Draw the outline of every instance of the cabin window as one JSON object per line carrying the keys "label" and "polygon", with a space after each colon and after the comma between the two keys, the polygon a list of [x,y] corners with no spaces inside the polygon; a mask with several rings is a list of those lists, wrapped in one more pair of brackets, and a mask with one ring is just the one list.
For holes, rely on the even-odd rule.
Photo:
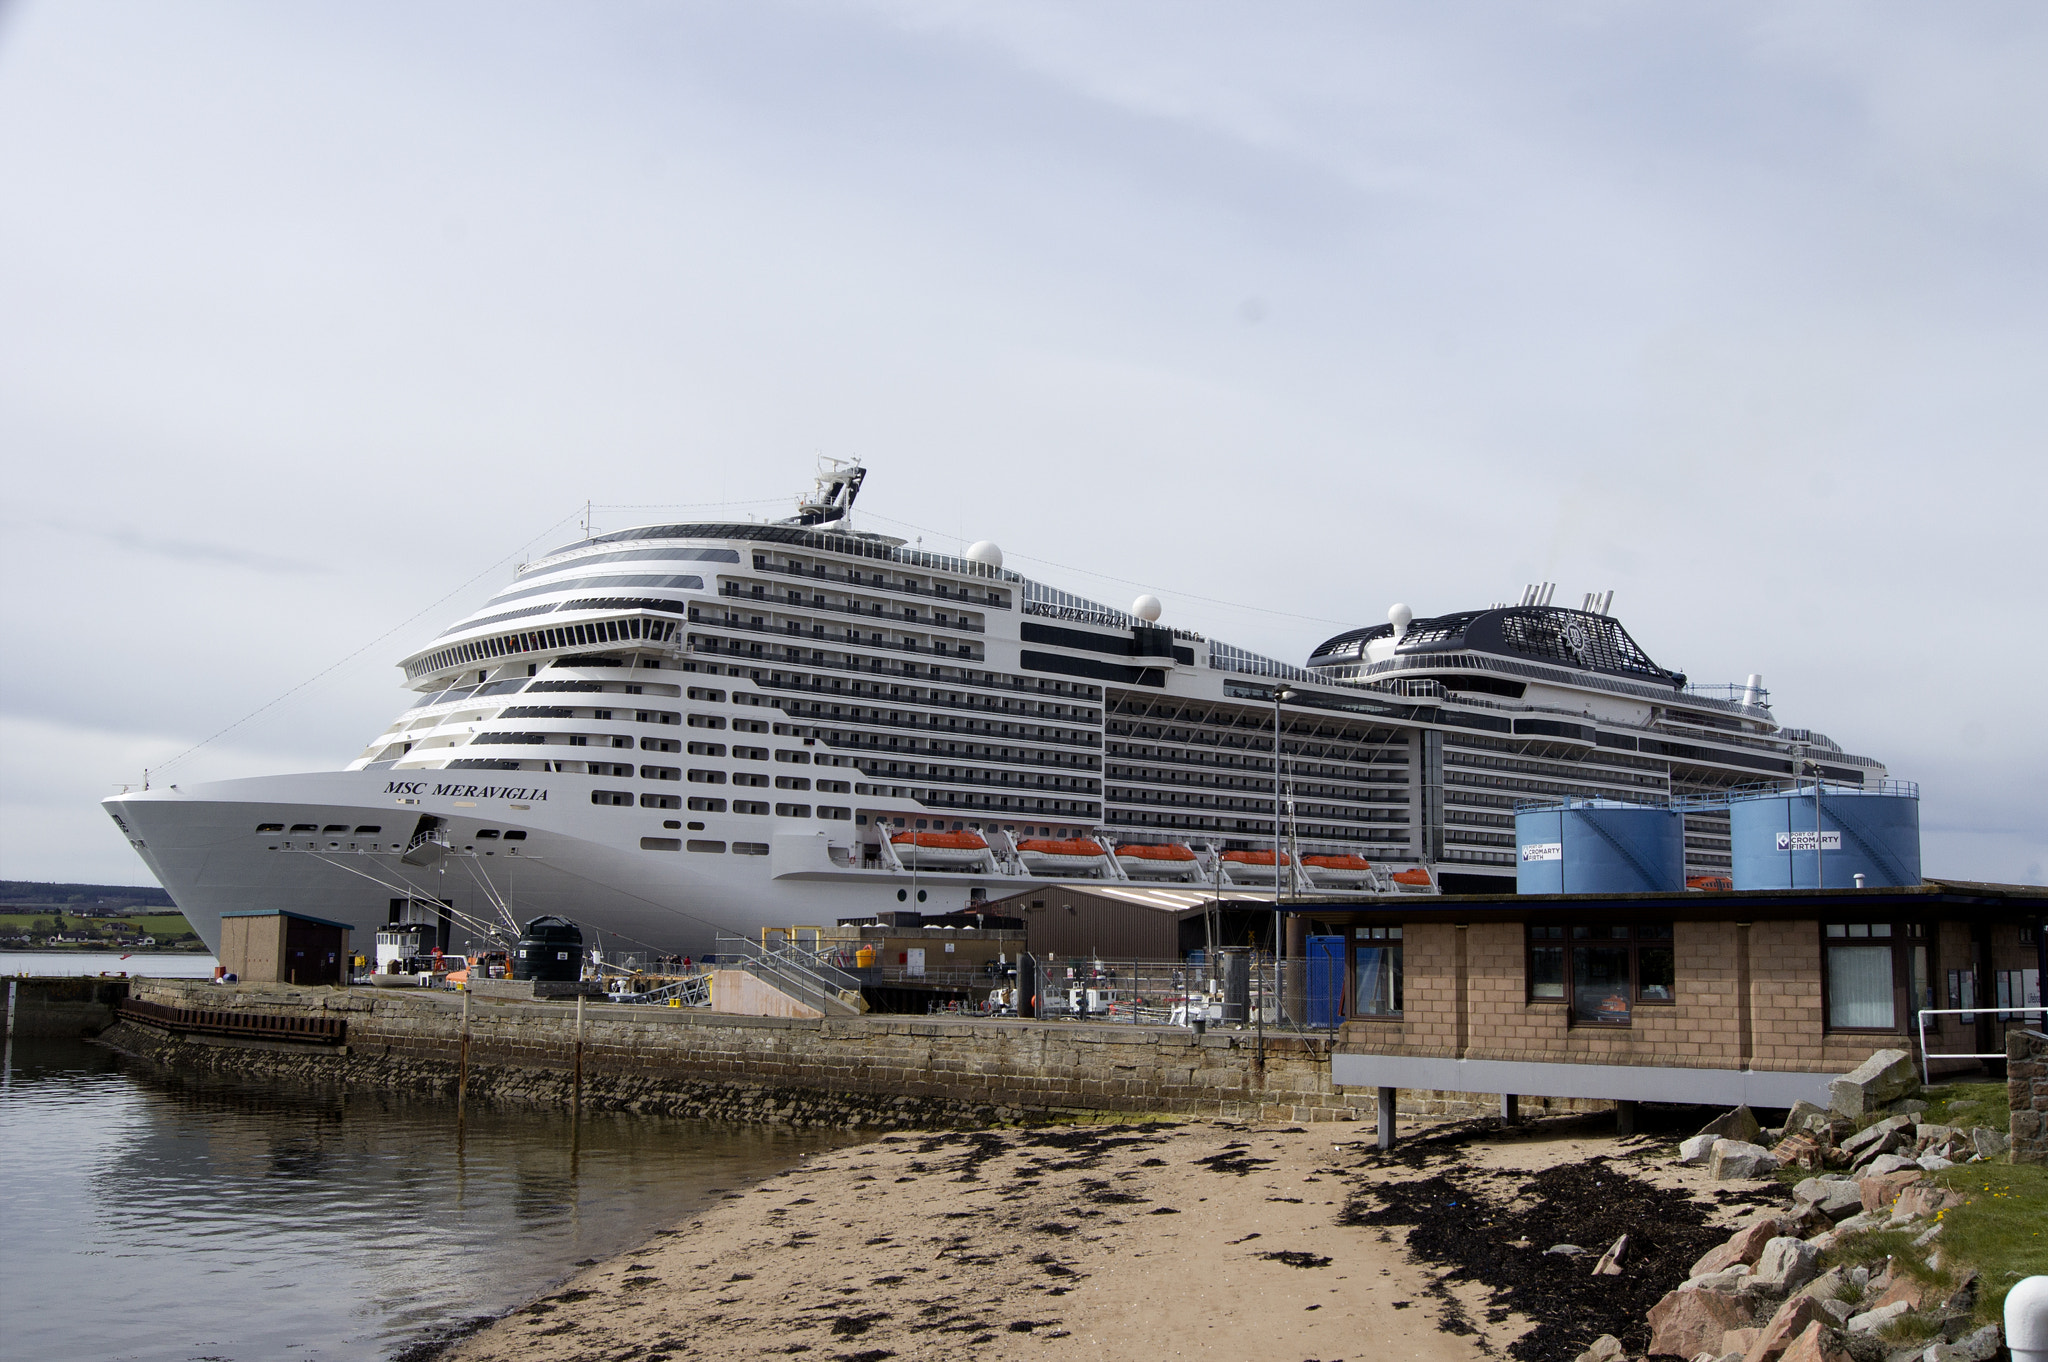
{"label": "cabin window", "polygon": [[770,850],[768,844],[749,842],[733,842],[732,847],[733,853],[739,855],[767,856]]}
{"label": "cabin window", "polygon": [[1571,1025],[1628,1026],[1635,1006],[1669,1006],[1675,1001],[1675,958],[1670,924],[1532,925],[1527,928],[1526,995],[1530,1003],[1561,1002],[1568,1005]]}
{"label": "cabin window", "polygon": [[1354,1015],[1362,1018],[1402,1016],[1404,985],[1402,927],[1354,927],[1354,977],[1356,982]]}
{"label": "cabin window", "polygon": [[1891,923],[1831,923],[1824,926],[1824,980],[1828,1029],[1892,1031],[1896,1029],[1894,928]]}
{"label": "cabin window", "polygon": [[726,811],[726,803],[724,799],[700,797],[692,797],[687,802],[687,807],[694,812],[722,813]]}
{"label": "cabin window", "polygon": [[604,806],[629,807],[635,802],[631,792],[594,790],[591,796],[592,804]]}

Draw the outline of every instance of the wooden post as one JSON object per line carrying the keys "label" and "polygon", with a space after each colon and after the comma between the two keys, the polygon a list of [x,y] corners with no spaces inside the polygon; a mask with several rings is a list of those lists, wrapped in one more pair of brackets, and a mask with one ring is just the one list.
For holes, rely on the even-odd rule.
{"label": "wooden post", "polygon": [[1635,1132],[1637,1104],[1634,1100],[1618,1100],[1615,1105],[1617,1122],[1616,1131],[1618,1136],[1632,1136]]}
{"label": "wooden post", "polygon": [[458,1088],[458,1124],[462,1121],[465,1111],[470,1045],[470,1017],[471,995],[466,985],[463,991],[463,1006],[460,1041],[460,1058]]}
{"label": "wooden post", "polygon": [[572,1106],[572,1115],[580,1118],[583,1058],[584,997],[579,993],[576,1000]]}
{"label": "wooden post", "polygon": [[1501,1118],[1504,1124],[1511,1126],[1518,1124],[1519,1119],[1518,1104],[1518,1094],[1504,1093],[1500,1095],[1501,1111]]}
{"label": "wooden post", "polygon": [[1391,1150],[1394,1144],[1395,1109],[1396,1088],[1382,1086],[1377,1089],[1377,1147],[1383,1151]]}

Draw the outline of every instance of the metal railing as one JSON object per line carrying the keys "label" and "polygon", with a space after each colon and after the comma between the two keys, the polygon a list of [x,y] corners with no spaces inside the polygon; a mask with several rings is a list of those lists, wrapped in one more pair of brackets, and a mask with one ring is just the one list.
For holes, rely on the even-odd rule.
{"label": "metal railing", "polygon": [[1981,1014],[1990,1014],[1994,1025],[2009,1024],[2016,1013],[2048,1019],[2048,1009],[2039,1005],[2027,1006],[1999,1005],[1995,1004],[1964,1009],[1920,1009],[1917,1013],[1917,1032],[1922,1068],[1923,1084],[1931,1085],[1930,1062],[1932,1058],[1953,1059],[2004,1059],[2008,1056],[2004,1050],[1990,1053],[1955,1053],[1929,1054],[1926,1043],[1927,1017],[1949,1015],[1971,1018],[1972,1022]]}
{"label": "metal railing", "polygon": [[861,981],[857,976],[828,962],[822,952],[806,950],[784,939],[767,948],[744,937],[720,936],[717,940],[717,965],[721,968],[735,968],[756,974],[774,987],[826,1013],[861,1010],[860,997]]}

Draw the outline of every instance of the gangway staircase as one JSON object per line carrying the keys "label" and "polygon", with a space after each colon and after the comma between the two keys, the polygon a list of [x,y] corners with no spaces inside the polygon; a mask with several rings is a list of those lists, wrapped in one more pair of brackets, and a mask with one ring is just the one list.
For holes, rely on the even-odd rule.
{"label": "gangway staircase", "polygon": [[825,961],[821,953],[807,950],[786,938],[778,938],[765,946],[743,937],[720,936],[717,941],[718,968],[745,970],[769,986],[828,1017],[860,1015],[869,1009],[858,977]]}

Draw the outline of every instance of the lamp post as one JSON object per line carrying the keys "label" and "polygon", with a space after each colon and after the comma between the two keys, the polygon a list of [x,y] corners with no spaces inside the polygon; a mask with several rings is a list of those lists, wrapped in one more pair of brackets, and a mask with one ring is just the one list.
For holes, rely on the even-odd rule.
{"label": "lamp post", "polygon": [[1274,909],[1274,957],[1276,976],[1276,994],[1281,987],[1284,929],[1282,917],[1283,829],[1283,813],[1284,807],[1282,742],[1282,702],[1294,699],[1297,694],[1290,688],[1279,684],[1273,692],[1274,720],[1274,826],[1273,838],[1275,886]]}
{"label": "lamp post", "polygon": [[1813,773],[1815,780],[1815,818],[1816,890],[1824,889],[1824,856],[1822,822],[1823,805],[1822,801],[1823,783],[1823,774],[1817,762],[1807,758],[1804,762],[1805,767]]}

